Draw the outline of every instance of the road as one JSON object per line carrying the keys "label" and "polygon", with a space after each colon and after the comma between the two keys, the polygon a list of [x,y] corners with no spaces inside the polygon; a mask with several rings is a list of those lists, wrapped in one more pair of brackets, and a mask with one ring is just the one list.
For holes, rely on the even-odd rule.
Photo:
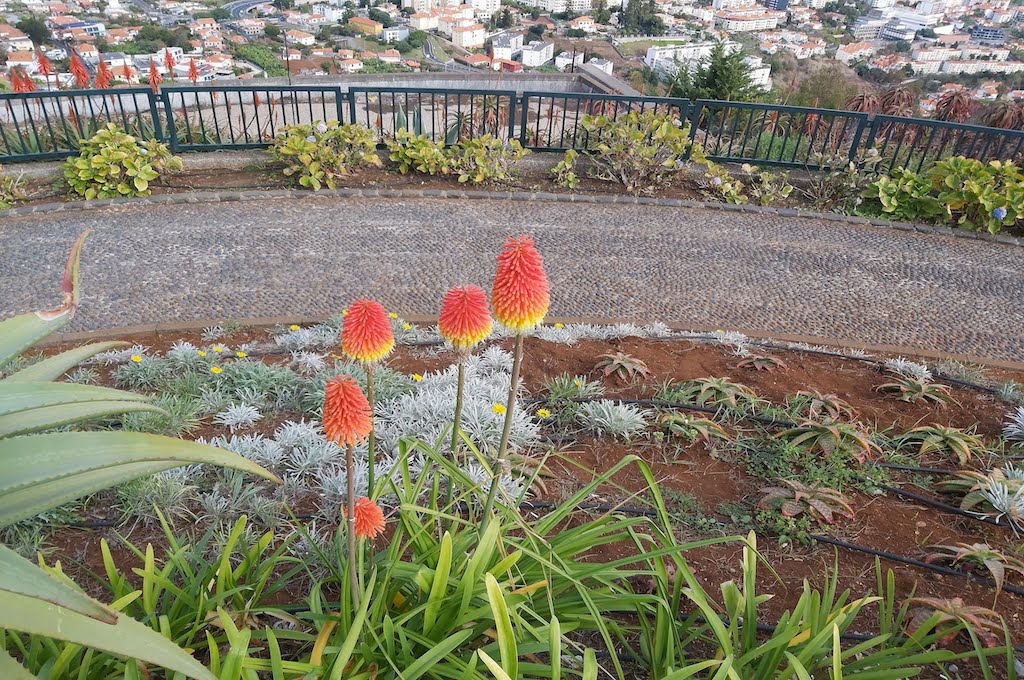
{"label": "road", "polygon": [[248,14],[251,10],[260,5],[269,4],[269,0],[237,0],[224,4],[223,8],[228,11],[232,19],[239,19]]}

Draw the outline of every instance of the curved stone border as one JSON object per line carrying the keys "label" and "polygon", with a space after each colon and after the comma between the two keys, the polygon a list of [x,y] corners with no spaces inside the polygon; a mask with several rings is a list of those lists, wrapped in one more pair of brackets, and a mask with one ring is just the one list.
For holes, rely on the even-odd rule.
{"label": "curved stone border", "polygon": [[0,210],[0,219],[27,215],[79,210],[93,210],[107,207],[164,204],[193,204],[289,198],[308,199],[323,197],[365,198],[369,197],[392,198],[471,199],[504,200],[531,202],[538,201],[573,203],[600,203],[629,204],[753,213],[888,228],[904,231],[992,242],[1024,247],[1024,238],[998,234],[979,233],[942,226],[893,221],[785,208],[739,205],[683,199],[640,197],[616,194],[590,194],[512,191],[426,189],[410,189],[340,188],[332,190],[327,189],[316,192],[286,189],[260,191],[216,192],[185,192],[139,197],[46,203]]}
{"label": "curved stone border", "polygon": [[[967,355],[953,354],[913,347],[869,344],[810,335],[775,333],[742,328],[728,328],[754,340],[767,342],[802,343],[839,349],[857,350],[887,355],[911,356],[937,360],[945,359],[1010,370],[1024,371],[1024,363]],[[169,322],[53,334],[40,342],[38,346],[48,346],[76,342],[92,342],[121,338],[125,336],[155,333],[171,334],[196,332],[224,322],[224,317],[182,322]],[[281,316],[232,319],[244,326],[265,329],[275,326],[285,326],[293,324],[312,324],[326,321],[329,317],[303,317]],[[636,323],[630,320],[591,317],[552,317],[545,317],[544,323],[611,325],[619,323]],[[417,315],[403,315],[404,320],[418,324],[436,324],[436,317]],[[700,332],[704,329],[667,324],[671,330],[679,332]],[[673,340],[684,340],[687,338],[666,338]],[[799,352],[798,348],[790,351]]]}

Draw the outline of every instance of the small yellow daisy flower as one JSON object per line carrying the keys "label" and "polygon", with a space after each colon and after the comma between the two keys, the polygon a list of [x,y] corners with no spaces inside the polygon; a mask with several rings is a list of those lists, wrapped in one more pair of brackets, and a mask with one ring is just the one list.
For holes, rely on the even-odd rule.
{"label": "small yellow daisy flower", "polygon": [[556,323],[555,322],[554,327],[559,329],[564,328],[564,324],[562,323]]}
{"label": "small yellow daisy flower", "polygon": [[393,319],[397,319],[398,317],[397,313],[396,313],[393,312],[388,314],[389,318]]}
{"label": "small yellow daisy flower", "polygon": [[413,327],[408,323],[403,323],[403,327],[405,330],[409,330]]}
{"label": "small yellow daisy flower", "polygon": [[139,363],[142,361],[142,357],[139,355],[132,355],[130,358],[132,362]]}
{"label": "small yellow daisy flower", "polygon": [[349,311],[348,309],[343,309],[342,311],[342,315],[348,315]]}
{"label": "small yellow daisy flower", "polygon": [[292,331],[296,331],[300,329],[300,326],[296,324],[293,324],[288,328]]}
{"label": "small yellow daisy flower", "polygon": [[222,372],[222,368],[218,366],[210,366],[210,371],[215,374],[218,374]]}
{"label": "small yellow daisy flower", "polygon": [[574,379],[574,384],[578,387],[582,387],[582,382],[580,379],[576,379],[575,381]]}
{"label": "small yellow daisy flower", "polygon": [[206,352],[201,350],[197,350],[197,354],[201,357],[206,357],[207,355],[207,353]]}
{"label": "small yellow daisy flower", "polygon": [[542,419],[548,419],[551,415],[551,411],[542,408],[537,410],[537,416]]}
{"label": "small yellow daisy flower", "polygon": [[241,351],[236,351],[235,356],[239,358],[244,358],[248,356],[246,352]]}
{"label": "small yellow daisy flower", "polygon": [[493,404],[492,411],[496,414],[504,414],[507,410],[506,406],[499,404]]}
{"label": "small yellow daisy flower", "polygon": [[421,374],[415,373],[411,377],[415,380],[413,381],[419,382],[423,380],[423,376]]}
{"label": "small yellow daisy flower", "polygon": [[212,349],[216,352],[223,352],[223,347],[219,346],[214,346]]}

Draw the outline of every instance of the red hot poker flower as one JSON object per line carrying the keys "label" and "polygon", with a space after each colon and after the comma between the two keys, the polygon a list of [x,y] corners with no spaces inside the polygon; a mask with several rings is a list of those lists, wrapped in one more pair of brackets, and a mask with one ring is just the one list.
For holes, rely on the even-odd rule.
{"label": "red hot poker flower", "polygon": [[466,349],[484,340],[490,333],[493,325],[485,293],[478,286],[463,286],[452,288],[446,293],[442,302],[438,326],[441,335],[451,342],[456,349]]}
{"label": "red hot poker flower", "polygon": [[393,349],[395,342],[390,322],[386,310],[377,302],[365,299],[360,299],[350,305],[344,319],[341,334],[342,351],[348,356],[363,363],[373,363],[383,358]]}
{"label": "red hot poker flower", "polygon": [[356,537],[373,539],[384,531],[385,521],[382,509],[370,499],[365,497],[360,497],[355,500],[354,509],[354,515],[355,519],[354,530]]}
{"label": "red hot poker flower", "polygon": [[531,329],[542,321],[550,305],[550,291],[542,260],[530,236],[522,236],[518,238],[509,237],[497,260],[497,269],[492,294],[492,301],[495,318],[506,327],[520,333]]}
{"label": "red hot poker flower", "polygon": [[344,446],[354,446],[365,440],[372,430],[371,410],[366,397],[354,379],[349,376],[342,376],[329,379],[325,389],[325,398],[323,410],[323,429],[327,439]]}

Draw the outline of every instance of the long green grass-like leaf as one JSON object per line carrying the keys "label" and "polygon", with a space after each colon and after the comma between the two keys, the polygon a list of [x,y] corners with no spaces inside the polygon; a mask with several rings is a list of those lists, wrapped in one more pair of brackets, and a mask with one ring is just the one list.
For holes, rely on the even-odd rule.
{"label": "long green grass-like leaf", "polygon": [[492,574],[488,573],[485,577],[487,595],[494,620],[502,667],[512,678],[518,678],[518,656],[515,633],[502,589]]}
{"label": "long green grass-like leaf", "polygon": [[416,680],[429,671],[449,654],[462,645],[475,633],[472,629],[459,631],[440,641],[419,658],[402,673],[402,677],[406,680]]}
{"label": "long green grass-like leaf", "polygon": [[123,347],[129,346],[130,343],[123,341],[107,341],[85,345],[69,350],[48,358],[22,369],[7,377],[3,382],[9,383],[14,382],[45,381],[51,381],[55,380],[82,362],[100,353]]}
{"label": "long green grass-like leaf", "polygon": [[363,632],[363,628],[367,618],[367,613],[372,599],[372,595],[376,580],[376,570],[374,569],[370,574],[364,591],[361,596],[359,609],[352,618],[352,622],[348,632],[335,659],[332,664],[330,676],[330,680],[340,680],[356,646]]}
{"label": "long green grass-like leaf", "polygon": [[494,676],[496,680],[513,680],[500,664],[493,659],[482,649],[478,649],[477,654]]}
{"label": "long green grass-like leaf", "polygon": [[447,593],[452,559],[452,538],[450,533],[446,531],[442,538],[438,560],[429,592],[427,605],[424,611],[423,626],[423,632],[424,636],[430,636],[437,620],[437,616],[445,599]]}
{"label": "long green grass-like leaf", "polygon": [[0,440],[0,467],[5,473],[0,479],[0,527],[32,516],[47,509],[133,478],[192,463],[208,463],[237,469],[276,481],[277,477],[258,465],[234,453],[201,444],[141,433],[109,432],[60,432],[23,436]]}
{"label": "long green grass-like leaf", "polygon": [[115,624],[105,623],[36,598],[0,591],[0,627],[52,638],[98,649],[114,654],[137,659],[200,680],[216,680],[215,676],[195,659],[165,638],[128,616],[119,615]]}
{"label": "long green grass-like leaf", "polygon": [[551,668],[551,680],[560,680],[561,674],[561,650],[562,644],[560,623],[557,617],[552,616],[549,628],[549,660]]}

